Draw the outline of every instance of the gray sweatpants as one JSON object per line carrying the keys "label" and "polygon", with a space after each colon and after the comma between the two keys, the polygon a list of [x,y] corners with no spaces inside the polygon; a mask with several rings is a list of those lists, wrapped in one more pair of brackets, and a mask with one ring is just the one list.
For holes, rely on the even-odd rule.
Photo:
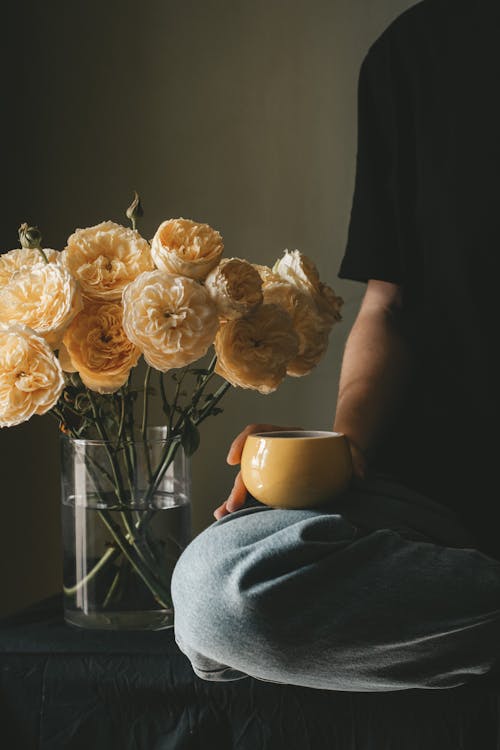
{"label": "gray sweatpants", "polygon": [[191,542],[178,561],[172,581],[176,641],[190,660],[197,675],[207,680],[232,680],[250,676],[267,681],[343,691],[386,691],[417,688],[447,688],[461,685],[493,668],[500,652],[500,563],[473,548],[473,542],[452,512],[403,487],[381,478],[353,486],[345,495],[320,510],[278,510],[259,505],[245,508],[214,523]]}

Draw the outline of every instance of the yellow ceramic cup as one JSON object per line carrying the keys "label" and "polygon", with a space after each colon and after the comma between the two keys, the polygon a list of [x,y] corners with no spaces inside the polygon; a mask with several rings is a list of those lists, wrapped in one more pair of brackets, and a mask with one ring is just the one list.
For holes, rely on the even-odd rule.
{"label": "yellow ceramic cup", "polygon": [[243,482],[251,495],[264,504],[275,507],[295,509],[319,506],[347,489],[352,476],[352,461],[348,442],[346,436],[340,433],[321,431],[305,431],[294,430],[255,433],[247,438],[242,452],[241,469]]}

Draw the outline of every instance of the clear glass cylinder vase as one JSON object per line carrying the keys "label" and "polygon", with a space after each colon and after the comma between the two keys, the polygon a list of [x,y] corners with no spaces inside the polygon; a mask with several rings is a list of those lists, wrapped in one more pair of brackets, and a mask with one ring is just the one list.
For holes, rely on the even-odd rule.
{"label": "clear glass cylinder vase", "polygon": [[77,439],[61,435],[61,448],[64,614],[66,622],[81,627],[99,629],[152,630],[173,625],[173,610],[170,593],[171,575],[178,558],[191,539],[190,465],[179,442],[169,440],[166,427],[149,428],[145,438],[119,442]]}

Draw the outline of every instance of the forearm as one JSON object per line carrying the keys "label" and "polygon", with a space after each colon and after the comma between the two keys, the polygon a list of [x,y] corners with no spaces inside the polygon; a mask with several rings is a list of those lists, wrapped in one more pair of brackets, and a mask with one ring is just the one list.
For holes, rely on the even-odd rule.
{"label": "forearm", "polygon": [[342,364],[334,430],[345,433],[368,458],[393,421],[407,386],[411,365],[410,353],[398,315],[388,310],[366,310],[362,309],[351,331],[347,341]]}

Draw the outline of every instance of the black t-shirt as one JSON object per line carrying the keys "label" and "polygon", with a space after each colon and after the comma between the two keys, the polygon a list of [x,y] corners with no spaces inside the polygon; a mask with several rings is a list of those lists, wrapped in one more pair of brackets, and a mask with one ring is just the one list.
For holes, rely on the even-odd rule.
{"label": "black t-shirt", "polygon": [[498,279],[500,247],[500,6],[499,0],[425,0],[401,15],[372,46],[363,63],[359,79],[357,173],[347,248],[338,276],[361,281],[376,279],[401,283],[410,339],[415,353],[414,379],[406,404],[385,444],[380,446],[379,467],[397,475],[411,485],[461,512],[481,527],[500,517],[500,451],[499,390],[500,384]]}

